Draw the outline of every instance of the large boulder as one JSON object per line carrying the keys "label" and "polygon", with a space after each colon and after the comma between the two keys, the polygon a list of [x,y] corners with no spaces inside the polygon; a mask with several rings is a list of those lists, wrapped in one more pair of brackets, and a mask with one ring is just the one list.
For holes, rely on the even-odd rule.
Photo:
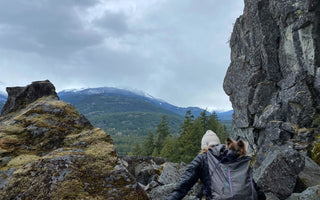
{"label": "large boulder", "polygon": [[[170,194],[180,179],[181,175],[186,171],[187,165],[184,163],[175,163],[169,162],[163,158],[153,157],[131,156],[121,156],[121,162],[126,168],[136,179],[139,185],[147,194],[150,199],[158,200],[167,199]],[[201,191],[201,183],[196,183],[191,189],[188,193],[183,199],[186,200],[194,200],[198,199]]]}
{"label": "large boulder", "polygon": [[290,195],[294,190],[296,185],[298,174],[303,170],[304,166],[304,157],[299,154],[299,153],[292,149],[276,149],[268,154],[261,164],[259,168],[254,171],[254,178],[259,186],[261,187],[264,192],[268,193],[272,193],[276,195],[279,199],[284,199]]}
{"label": "large boulder", "polygon": [[320,100],[319,73],[320,46],[318,41],[320,36],[319,26],[320,8],[318,1],[290,0],[286,1],[270,0],[245,0],[245,6],[243,14],[236,21],[230,41],[231,51],[231,63],[226,74],[224,82],[224,90],[230,97],[234,111],[232,136],[245,138],[241,133],[253,132],[255,138],[249,142],[253,152],[258,152],[261,145],[257,145],[258,138],[271,136],[274,132],[271,123],[275,121],[281,123],[277,131],[282,144],[291,139],[300,139],[294,134],[284,132],[281,127],[285,123],[291,123],[296,129],[312,128],[314,118],[319,111]]}
{"label": "large boulder", "polygon": [[47,80],[45,81],[36,81],[31,84],[24,87],[7,87],[6,89],[8,93],[8,97],[6,102],[1,112],[1,115],[4,115],[22,108],[40,98],[44,96],[54,96],[57,100],[59,99],[56,92],[55,93],[55,88],[53,84],[49,81]]}
{"label": "large boulder", "polygon": [[305,157],[305,165],[304,169],[300,172],[298,176],[302,183],[304,187],[310,187],[318,185],[320,185],[320,166],[316,163],[310,158],[309,157]]}
{"label": "large boulder", "polygon": [[320,185],[315,186],[311,187],[310,187],[301,193],[294,193],[286,200],[319,200],[320,198]]}
{"label": "large boulder", "polygon": [[[0,200],[13,199],[148,199],[146,194],[137,183],[135,179],[123,165],[114,149],[113,140],[103,130],[93,127],[84,116],[81,116],[73,106],[64,102],[58,100],[55,94],[48,96],[42,95],[37,99],[33,99],[31,103],[11,109],[9,113],[0,117]],[[31,86],[33,92],[37,93],[36,87]],[[30,96],[34,97],[38,95],[25,92]]]}
{"label": "large boulder", "polygon": [[[309,177],[315,174],[307,158],[306,170],[300,174],[304,177],[298,178],[298,188],[295,188],[297,176],[297,172],[293,169],[284,157],[274,151],[279,148],[292,148],[304,155],[309,155],[319,166],[320,150],[320,58],[320,1],[292,0],[244,0],[245,6],[243,13],[236,21],[230,40],[231,54],[231,62],[226,74],[223,86],[226,93],[230,98],[234,111],[231,136],[235,139],[242,139],[247,141],[249,154],[254,156],[255,160],[254,169],[259,182],[267,192],[273,193],[281,198],[287,197],[291,192],[301,190],[313,183]],[[284,170],[283,174],[277,167]],[[282,187],[277,183],[283,183]]]}

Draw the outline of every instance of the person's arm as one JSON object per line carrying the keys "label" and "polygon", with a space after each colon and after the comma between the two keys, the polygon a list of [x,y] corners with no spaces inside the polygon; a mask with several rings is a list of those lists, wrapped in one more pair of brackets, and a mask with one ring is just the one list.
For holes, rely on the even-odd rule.
{"label": "person's arm", "polygon": [[186,170],[181,177],[174,190],[171,192],[169,197],[168,200],[181,200],[188,192],[197,181],[199,178],[200,171],[203,167],[203,159],[204,155],[202,154],[200,154],[188,165]]}

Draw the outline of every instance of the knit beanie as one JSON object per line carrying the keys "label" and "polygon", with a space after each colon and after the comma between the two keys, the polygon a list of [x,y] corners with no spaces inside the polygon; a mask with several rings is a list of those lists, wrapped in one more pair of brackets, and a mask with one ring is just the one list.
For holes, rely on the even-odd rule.
{"label": "knit beanie", "polygon": [[201,149],[204,149],[205,148],[213,145],[220,144],[220,141],[217,135],[211,130],[207,130],[205,134],[203,135],[201,143]]}

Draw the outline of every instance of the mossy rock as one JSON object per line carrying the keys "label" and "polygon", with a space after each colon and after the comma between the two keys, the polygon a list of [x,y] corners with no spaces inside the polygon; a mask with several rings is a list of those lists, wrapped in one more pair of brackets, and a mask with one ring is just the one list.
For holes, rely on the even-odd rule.
{"label": "mossy rock", "polygon": [[319,166],[320,164],[320,143],[315,143],[313,147],[310,152],[311,153],[311,157],[313,161],[315,161]]}
{"label": "mossy rock", "polygon": [[[144,191],[140,190],[134,178],[125,170],[119,166],[117,153],[114,150],[113,142],[110,136],[105,133],[102,129],[92,127],[90,123],[84,123],[77,110],[71,105],[51,97],[42,97],[24,108],[0,117],[0,169],[6,182],[0,190],[0,200],[13,199],[110,199],[148,199]],[[14,170],[14,173],[3,173],[9,170]],[[1,160],[6,158],[6,163]]]}

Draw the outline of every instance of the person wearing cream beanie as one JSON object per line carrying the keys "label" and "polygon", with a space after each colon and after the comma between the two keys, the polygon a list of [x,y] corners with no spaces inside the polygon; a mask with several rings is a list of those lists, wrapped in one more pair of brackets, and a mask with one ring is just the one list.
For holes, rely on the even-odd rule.
{"label": "person wearing cream beanie", "polygon": [[219,139],[216,133],[215,133],[211,130],[207,130],[205,134],[203,136],[201,142],[201,149],[205,149],[205,148],[213,146],[219,144],[221,144]]}

